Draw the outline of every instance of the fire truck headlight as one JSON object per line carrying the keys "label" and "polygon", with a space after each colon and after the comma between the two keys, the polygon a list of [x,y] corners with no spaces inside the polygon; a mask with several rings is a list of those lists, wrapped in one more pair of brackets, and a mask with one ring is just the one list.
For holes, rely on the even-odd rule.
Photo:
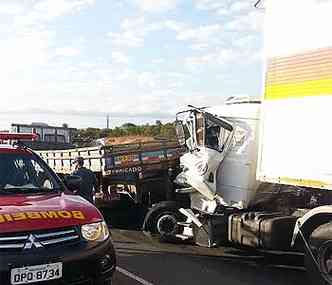
{"label": "fire truck headlight", "polygon": [[81,232],[84,239],[88,241],[101,242],[106,240],[109,236],[109,231],[106,223],[103,220],[103,222],[88,224],[82,226],[81,228]]}

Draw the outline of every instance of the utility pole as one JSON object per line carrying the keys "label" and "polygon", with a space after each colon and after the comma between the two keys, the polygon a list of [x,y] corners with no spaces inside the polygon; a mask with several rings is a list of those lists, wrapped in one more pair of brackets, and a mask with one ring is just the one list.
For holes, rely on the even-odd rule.
{"label": "utility pole", "polygon": [[109,114],[107,114],[107,129],[109,129],[109,124],[110,118]]}

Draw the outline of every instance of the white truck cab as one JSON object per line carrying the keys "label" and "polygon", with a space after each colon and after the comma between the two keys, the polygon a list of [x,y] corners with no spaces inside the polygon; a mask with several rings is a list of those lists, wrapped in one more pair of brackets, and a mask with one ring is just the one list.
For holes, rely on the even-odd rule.
{"label": "white truck cab", "polygon": [[184,140],[189,151],[181,157],[180,161],[184,171],[180,175],[178,179],[185,179],[189,185],[193,186],[192,200],[201,205],[194,205],[212,213],[216,208],[217,204],[239,208],[243,208],[247,206],[254,195],[259,183],[256,179],[257,158],[260,103],[259,101],[233,100],[224,105],[201,109],[195,108],[179,113],[177,117],[177,122],[178,134],[182,134]]}

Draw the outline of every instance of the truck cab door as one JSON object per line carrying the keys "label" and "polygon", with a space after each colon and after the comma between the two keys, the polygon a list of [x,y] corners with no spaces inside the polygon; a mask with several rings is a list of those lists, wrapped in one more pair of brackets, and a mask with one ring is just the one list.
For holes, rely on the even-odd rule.
{"label": "truck cab door", "polygon": [[201,138],[202,144],[199,145],[200,152],[204,155],[207,165],[207,170],[203,176],[204,180],[214,193],[216,193],[216,175],[218,168],[219,168],[228,152],[233,136],[233,128],[232,124],[207,112],[201,114],[204,124],[203,130],[197,130],[197,136]]}
{"label": "truck cab door", "polygon": [[185,176],[186,183],[202,194],[206,198],[209,200],[216,200],[216,175],[218,168],[226,156],[233,137],[233,125],[227,121],[202,110],[198,109],[190,110],[190,113],[184,121],[183,127],[187,129],[186,144],[189,151],[185,155],[181,157],[181,164],[184,169],[183,176]]}

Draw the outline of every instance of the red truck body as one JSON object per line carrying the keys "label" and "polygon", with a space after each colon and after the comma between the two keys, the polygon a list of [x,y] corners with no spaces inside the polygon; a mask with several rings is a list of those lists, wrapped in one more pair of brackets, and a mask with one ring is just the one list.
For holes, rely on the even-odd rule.
{"label": "red truck body", "polygon": [[[61,180],[36,153],[18,143],[16,146],[0,144],[0,285],[7,285],[44,283],[50,281],[60,284],[78,284],[108,285],[112,283],[112,276],[115,269],[115,253],[107,226],[102,215],[96,207],[81,197],[73,194],[69,189],[75,184],[69,184],[68,180]],[[28,135],[0,134],[0,140],[33,139],[33,134]],[[78,182],[78,177],[70,177]]]}

